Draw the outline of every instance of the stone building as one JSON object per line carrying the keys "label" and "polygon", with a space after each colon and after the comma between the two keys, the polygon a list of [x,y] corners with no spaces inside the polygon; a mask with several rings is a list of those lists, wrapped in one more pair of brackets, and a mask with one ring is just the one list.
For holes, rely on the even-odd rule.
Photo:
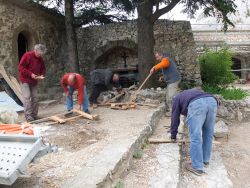
{"label": "stone building", "polygon": [[[32,4],[26,4],[24,0],[0,0],[0,36],[1,40],[0,45],[0,63],[4,65],[7,71],[16,76],[18,72],[17,67],[19,61],[24,52],[29,51],[33,49],[34,44],[39,43],[45,44],[48,48],[48,52],[45,56],[45,62],[47,69],[47,74],[46,79],[40,83],[40,93],[47,93],[43,95],[52,98],[57,89],[61,89],[59,85],[59,80],[63,73],[68,71],[65,60],[66,41],[65,36],[64,17],[43,7]],[[83,28],[77,29],[78,41],[78,47],[81,72],[87,79],[89,76],[89,72],[96,68],[110,68],[125,75],[133,77],[138,71],[137,67],[138,63],[137,54],[137,28],[135,20],[128,22]],[[156,23],[154,28],[155,40],[155,49],[169,54],[177,64],[184,81],[193,83],[200,81],[200,77],[196,59],[195,45],[191,28],[190,23],[185,21],[178,21],[174,22],[162,20]]]}
{"label": "stone building", "polygon": [[0,46],[0,63],[4,65],[7,71],[17,76],[18,70],[18,63],[22,55],[27,51],[33,50],[34,44],[39,43],[45,44],[48,50],[48,52],[45,57],[45,62],[47,69],[46,81],[40,81],[42,92],[47,92],[47,88],[52,87],[55,83],[59,83],[60,76],[64,71],[65,40],[64,17],[61,15],[50,11],[40,6],[37,6],[24,3],[24,0],[0,0],[0,39],[1,37]]}
{"label": "stone building", "polygon": [[248,24],[236,25],[235,28],[231,28],[226,32],[220,31],[221,25],[215,24],[197,24],[192,27],[193,29],[194,39],[196,43],[197,49],[198,54],[204,52],[204,46],[211,48],[215,50],[220,48],[221,45],[226,45],[233,53],[233,62],[232,70],[238,70],[233,72],[240,78],[246,79],[250,71],[250,25]]}
{"label": "stone building", "polygon": [[[138,63],[137,54],[137,25],[135,21],[130,21],[122,23],[110,24],[102,26],[97,26],[78,29],[78,45],[80,62],[84,72],[97,68],[103,68],[108,67],[113,69],[122,74],[126,74],[136,72]],[[196,60],[196,49],[194,41],[190,23],[186,21],[174,21],[160,20],[154,25],[155,45],[155,49],[168,54],[176,63],[184,81],[194,83],[200,82],[200,78],[199,69]]]}

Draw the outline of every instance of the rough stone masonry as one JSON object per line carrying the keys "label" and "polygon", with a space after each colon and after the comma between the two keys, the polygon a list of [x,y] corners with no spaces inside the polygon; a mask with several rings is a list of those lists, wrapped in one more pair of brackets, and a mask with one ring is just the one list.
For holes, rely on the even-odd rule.
{"label": "rough stone masonry", "polygon": [[[61,76],[68,71],[68,64],[71,62],[66,62],[66,42],[64,20],[63,16],[40,6],[27,5],[24,0],[0,0],[0,36],[1,40],[0,47],[0,63],[3,64],[7,71],[17,76],[17,67],[20,57],[20,50],[32,50],[34,44],[39,43],[45,44],[48,48],[48,52],[45,57],[45,62],[47,69],[47,77],[44,81],[40,83],[40,93],[45,93],[45,96],[56,96],[55,93],[50,94],[50,90],[54,92],[59,91],[52,88],[57,86],[60,90],[59,81]],[[109,68],[113,69],[126,68],[136,68],[138,64],[137,53],[137,28],[136,21],[127,21],[129,22],[118,23],[77,29],[79,57],[81,73],[88,79],[90,70],[97,68]],[[194,83],[200,82],[200,75],[198,65],[196,61],[196,49],[193,35],[190,23],[186,21],[176,21],[160,20],[154,25],[155,45],[155,49],[159,50],[170,55],[175,61],[184,81]],[[19,42],[19,37],[23,37],[23,41]],[[26,43],[23,46],[22,42]]]}

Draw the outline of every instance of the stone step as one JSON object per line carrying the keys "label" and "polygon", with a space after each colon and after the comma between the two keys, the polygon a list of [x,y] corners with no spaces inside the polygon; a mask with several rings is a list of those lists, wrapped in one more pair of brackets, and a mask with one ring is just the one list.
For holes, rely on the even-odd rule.
{"label": "stone step", "polygon": [[[127,176],[121,181],[124,185],[124,187],[129,188],[167,188],[165,187],[177,188],[178,186],[180,173],[180,162],[181,158],[180,153],[180,148],[178,143],[168,143],[166,144],[151,144],[146,147],[143,151],[143,157],[140,159],[134,159],[132,166]],[[162,117],[153,134],[150,138],[157,139],[169,139],[170,134],[167,133],[170,125],[170,118]],[[181,135],[178,135],[178,139],[181,139]]]}
{"label": "stone step", "polygon": [[140,134],[138,134],[133,137],[124,139],[120,138],[106,146],[100,153],[86,163],[79,172],[78,175],[70,179],[64,183],[63,187],[66,188],[71,187],[78,188],[87,187],[85,188],[108,187],[112,187],[118,177],[127,172],[134,152],[144,141],[152,132],[157,124],[160,118],[165,112],[165,105],[161,104],[153,113],[149,115],[149,120],[145,124],[144,128],[140,132]]}
{"label": "stone step", "polygon": [[214,151],[212,155],[212,158],[210,164],[208,168],[205,168],[205,175],[199,176],[197,176],[185,170],[183,170],[183,175],[180,180],[180,186],[178,187],[185,188],[198,188],[196,187],[205,188],[232,188],[233,184],[231,180],[229,179],[227,171],[224,165],[221,157],[219,152],[215,151]]}
{"label": "stone step", "polygon": [[152,177],[150,180],[149,184],[151,188],[163,188],[167,187],[176,188],[178,187],[179,179],[180,158],[180,153],[179,151],[180,149],[177,143],[171,143],[169,144],[160,144],[156,151],[156,156],[158,163],[156,172]]}

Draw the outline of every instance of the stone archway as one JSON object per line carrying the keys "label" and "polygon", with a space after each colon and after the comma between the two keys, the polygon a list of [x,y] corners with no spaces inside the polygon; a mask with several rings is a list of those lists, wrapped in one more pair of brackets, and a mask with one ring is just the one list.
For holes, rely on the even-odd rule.
{"label": "stone archway", "polygon": [[94,69],[104,69],[108,68],[120,74],[120,78],[121,84],[123,87],[127,87],[133,84],[138,81],[138,64],[137,45],[134,41],[128,40],[122,40],[118,41],[110,41],[95,51],[94,65]]}
{"label": "stone archway", "polygon": [[244,56],[245,55],[239,54],[235,55],[232,59],[233,63],[232,68],[232,70],[239,70],[237,71],[233,71],[233,73],[239,77],[241,79],[246,79],[247,75],[247,71],[245,69],[247,68],[246,63]]}
{"label": "stone archway", "polygon": [[27,51],[31,51],[36,43],[38,43],[38,38],[36,32],[32,29],[26,24],[21,24],[19,27],[14,30],[12,42],[12,64],[14,68],[11,71],[12,74],[17,75],[17,68],[16,68],[23,54]]}
{"label": "stone archway", "polygon": [[242,65],[241,64],[241,60],[235,57],[232,58],[233,64],[231,67],[233,71],[234,69],[233,73],[240,78],[242,77],[241,74],[241,69]]}
{"label": "stone archway", "polygon": [[18,60],[20,61],[24,53],[28,51],[29,46],[28,45],[28,39],[22,31],[21,33],[19,33],[17,41],[18,45]]}
{"label": "stone archway", "polygon": [[[104,45],[98,48],[94,51],[94,55],[95,54],[93,59],[94,64],[94,68],[101,66],[100,63],[102,62],[110,56],[118,51],[120,51],[120,52],[116,54],[118,55],[119,53],[121,58],[126,58],[127,54],[133,54],[133,56],[137,58],[137,45],[134,41],[130,40],[119,40],[115,41],[109,41],[105,43],[104,44]],[[129,58],[128,56],[127,58]],[[128,68],[128,65],[127,66]]]}

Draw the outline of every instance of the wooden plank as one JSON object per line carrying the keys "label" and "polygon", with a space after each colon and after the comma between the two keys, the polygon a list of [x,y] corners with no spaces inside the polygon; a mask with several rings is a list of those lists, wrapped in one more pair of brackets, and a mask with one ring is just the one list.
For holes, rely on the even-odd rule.
{"label": "wooden plank", "polygon": [[110,99],[105,103],[117,102],[116,101],[120,99],[118,98],[121,98],[124,94],[125,96],[125,93],[127,92],[123,91],[121,93]]}
{"label": "wooden plank", "polygon": [[146,106],[154,108],[158,107],[158,105],[150,104],[143,103],[145,104],[141,103],[135,103],[138,105],[142,106]]}
{"label": "wooden plank", "polygon": [[[30,122],[28,122],[32,124],[37,123],[41,123],[47,121],[49,121],[51,116],[50,116],[48,117],[47,117],[36,120]],[[65,113],[56,114],[52,116],[59,116],[64,115],[64,116],[69,114],[71,112],[63,112]]]}
{"label": "wooden plank", "polygon": [[[175,141],[173,141],[169,139],[165,139],[161,138],[162,139],[156,138],[149,138],[148,141],[150,144],[155,144],[170,143],[190,143],[190,140],[178,140],[178,139]],[[214,140],[212,143],[215,144],[220,144],[220,142]]]}
{"label": "wooden plank", "polygon": [[150,144],[154,144],[169,143],[189,143],[189,141],[183,140],[179,140],[173,141],[169,139],[163,139],[153,138],[149,138],[148,140]]}
{"label": "wooden plank", "polygon": [[61,124],[67,122],[65,120],[60,118],[57,116],[52,116],[48,118],[50,119],[48,120],[52,120]]}
{"label": "wooden plank", "polygon": [[19,83],[15,77],[14,76],[10,76],[10,79],[14,85],[14,86],[21,94],[21,87]]}
{"label": "wooden plank", "polygon": [[130,107],[126,105],[122,105],[121,109],[124,110],[126,110]]}
{"label": "wooden plank", "polygon": [[0,73],[3,77],[4,79],[16,95],[23,104],[22,94],[21,96],[21,94],[16,88],[8,76],[5,70],[3,65],[0,64]]}
{"label": "wooden plank", "polygon": [[98,115],[91,115],[82,111],[81,111],[74,109],[73,108],[73,112],[75,112],[79,114],[80,115],[81,115],[85,118],[92,120],[97,120],[99,118]]}

